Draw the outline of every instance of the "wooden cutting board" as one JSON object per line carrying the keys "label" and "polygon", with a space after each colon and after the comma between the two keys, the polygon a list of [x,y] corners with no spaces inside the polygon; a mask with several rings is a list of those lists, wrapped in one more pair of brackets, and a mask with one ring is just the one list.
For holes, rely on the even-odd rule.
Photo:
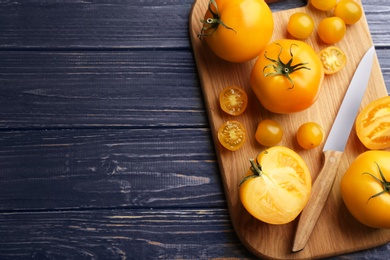
{"label": "wooden cutting board", "polygon": [[[273,114],[262,108],[251,89],[249,81],[249,76],[255,60],[240,64],[226,62],[216,57],[208,48],[204,41],[196,37],[202,26],[200,21],[206,12],[209,0],[195,0],[190,16],[189,25],[190,36],[215,145],[231,219],[236,232],[244,245],[257,256],[264,258],[287,259],[304,259],[326,257],[374,247],[390,241],[390,230],[369,228],[357,222],[349,213],[343,203],[340,195],[339,184],[342,176],[356,156],[366,150],[357,137],[353,127],[333,188],[318,222],[304,250],[297,253],[291,253],[292,243],[296,224],[296,220],[288,224],[282,225],[269,225],[255,219],[243,208],[238,196],[238,185],[249,167],[249,159],[254,157],[265,148],[257,143],[254,136],[258,123],[264,119],[273,119],[279,122],[284,128],[284,136],[280,145],[287,146],[300,154],[309,166],[314,181],[322,165],[322,146],[311,150],[304,150],[300,148],[295,140],[296,131],[303,122],[314,121],[321,124],[327,137],[344,95],[358,63],[364,54],[373,44],[365,16],[356,24],[348,26],[345,38],[335,45],[344,50],[348,58],[347,65],[343,70],[336,74],[325,77],[319,99],[312,107],[305,111],[288,115]],[[233,117],[223,113],[219,106],[218,99],[219,92],[228,85],[235,85],[240,86],[246,90],[249,96],[249,105],[245,113],[237,117]],[[248,131],[248,139],[243,148],[235,152],[231,152],[223,148],[219,143],[216,134],[220,125],[229,120],[240,120]],[[286,28],[289,16],[293,13],[299,11],[307,12],[314,18],[316,26],[323,17],[331,16],[331,12],[320,12],[309,5],[302,7],[277,12],[273,12],[275,27],[272,41],[277,39],[289,37],[286,32]],[[375,57],[369,84],[360,109],[373,100],[388,95],[378,61]],[[318,51],[328,46],[319,40],[315,30],[311,37],[305,41]]]}

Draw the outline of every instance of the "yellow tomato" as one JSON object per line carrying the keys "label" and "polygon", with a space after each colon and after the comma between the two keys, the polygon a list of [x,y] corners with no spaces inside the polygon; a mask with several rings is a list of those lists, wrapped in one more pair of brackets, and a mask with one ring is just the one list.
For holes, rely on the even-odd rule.
{"label": "yellow tomato", "polygon": [[318,35],[322,41],[326,43],[331,44],[341,41],[345,35],[346,31],[346,25],[344,21],[341,18],[337,17],[329,17],[322,19],[318,26]]}
{"label": "yellow tomato", "polygon": [[390,228],[390,161],[390,151],[371,150],[360,154],[351,164],[342,178],[340,186],[341,194],[346,206],[352,215],[361,223],[374,228]]}
{"label": "yellow tomato", "polygon": [[230,86],[225,88],[220,92],[219,99],[220,105],[222,110],[227,113],[231,115],[236,116],[241,114],[245,111],[248,104],[248,97],[245,91],[241,88],[234,86]]}
{"label": "yellow tomato", "polygon": [[336,6],[337,0],[310,0],[311,5],[317,9],[323,11],[328,11],[332,9]]}
{"label": "yellow tomato", "polygon": [[283,134],[283,130],[280,124],[273,120],[267,119],[265,119],[259,123],[255,134],[255,138],[259,144],[263,145],[264,146],[273,146],[277,144],[282,140]]}
{"label": "yellow tomato", "polygon": [[363,12],[362,8],[358,3],[353,0],[341,0],[336,6],[334,11],[334,15],[343,19],[346,24],[353,24],[359,21],[362,16]]}
{"label": "yellow tomato", "polygon": [[302,12],[299,12],[292,14],[289,19],[289,21],[287,25],[287,30],[294,38],[301,39],[305,39],[309,37],[312,33],[314,28],[314,22],[311,16],[306,13]]}
{"label": "yellow tomato", "polygon": [[341,70],[346,65],[347,59],[346,55],[345,54],[342,50],[337,47],[333,46],[331,46],[324,49],[323,49],[319,52],[319,56],[324,68],[324,73],[330,75],[335,73]]}
{"label": "yellow tomato", "polygon": [[318,124],[314,122],[308,122],[303,124],[298,128],[297,135],[297,139],[298,143],[302,148],[307,149],[311,149],[317,147],[323,142],[324,138],[322,127]]}
{"label": "yellow tomato", "polygon": [[239,187],[239,196],[243,205],[252,216],[264,222],[271,224],[285,224],[294,220],[299,214],[307,203],[310,195],[312,185],[310,172],[302,157],[292,150],[286,147],[280,146],[275,146],[263,151],[258,155],[256,160],[251,160],[251,166]]}
{"label": "yellow tomato", "polygon": [[356,132],[358,137],[363,144],[369,149],[383,149],[390,148],[390,96],[387,96],[380,98],[373,101],[369,104],[359,113],[355,123],[356,125]]}
{"label": "yellow tomato", "polygon": [[239,149],[243,146],[246,141],[247,137],[247,133],[245,127],[238,121],[233,121],[235,120],[231,121],[228,121],[221,126],[218,131],[218,139],[221,144],[227,149],[233,151],[235,151]]}
{"label": "yellow tomato", "polygon": [[271,112],[284,114],[302,111],[312,106],[317,99],[319,94],[324,75],[322,64],[316,52],[307,44],[298,40],[281,39],[272,43],[265,48],[257,60],[252,70],[250,78],[251,87],[259,100],[264,107]]}
{"label": "yellow tomato", "polygon": [[204,38],[207,44],[216,55],[225,60],[233,62],[244,62],[253,59],[259,55],[262,50],[269,42],[273,34],[274,24],[272,13],[268,5],[262,0],[211,0],[203,21],[204,25],[199,36]]}

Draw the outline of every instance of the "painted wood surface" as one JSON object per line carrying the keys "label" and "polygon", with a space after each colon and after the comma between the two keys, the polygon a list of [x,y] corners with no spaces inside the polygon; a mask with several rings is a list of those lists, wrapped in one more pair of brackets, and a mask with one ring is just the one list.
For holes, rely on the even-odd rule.
{"label": "painted wood surface", "polygon": [[[0,251],[0,259],[64,259],[123,259],[188,258],[197,259],[220,258],[254,258],[239,241],[231,225],[197,72],[188,34],[188,19],[193,0],[143,1],[51,1],[0,1]],[[385,81],[389,90],[390,76],[390,45],[389,32],[390,6],[388,0],[362,0]],[[343,256],[348,259],[383,259],[390,251],[389,244],[377,248]],[[296,6],[297,1],[287,0],[271,5],[274,11]]]}

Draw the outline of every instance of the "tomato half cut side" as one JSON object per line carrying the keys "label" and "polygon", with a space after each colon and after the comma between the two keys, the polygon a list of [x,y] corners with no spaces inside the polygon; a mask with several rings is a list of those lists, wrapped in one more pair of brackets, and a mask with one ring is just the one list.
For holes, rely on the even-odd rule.
{"label": "tomato half cut side", "polygon": [[228,86],[221,91],[219,96],[219,100],[221,108],[223,111],[231,115],[236,116],[241,114],[246,110],[248,103],[248,97],[244,89],[241,88],[236,86]]}
{"label": "tomato half cut side", "polygon": [[347,59],[346,55],[342,50],[337,47],[333,46],[331,46],[324,49],[319,52],[319,56],[324,68],[324,73],[329,75],[337,72],[341,70],[346,65]]}
{"label": "tomato half cut side", "polygon": [[359,139],[368,149],[385,149],[390,147],[390,96],[386,96],[375,100],[368,104],[359,114],[356,120],[356,132]]}
{"label": "tomato half cut side", "polygon": [[245,127],[238,121],[232,120],[234,121],[228,121],[226,122],[219,128],[218,133],[218,139],[222,146],[231,151],[235,151],[239,149],[243,146],[246,141],[247,137],[247,133]]}
{"label": "tomato half cut side", "polygon": [[239,187],[239,192],[240,200],[245,208],[251,215],[259,220],[269,224],[285,224],[291,222],[296,218],[306,205],[310,196],[312,183],[310,173],[307,165],[301,156],[289,148],[282,146],[274,146],[263,151],[257,156],[256,160],[251,160],[251,166]]}

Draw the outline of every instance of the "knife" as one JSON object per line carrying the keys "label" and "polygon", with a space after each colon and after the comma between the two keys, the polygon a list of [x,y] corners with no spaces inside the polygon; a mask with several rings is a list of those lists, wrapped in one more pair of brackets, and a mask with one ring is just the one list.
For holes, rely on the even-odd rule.
{"label": "knife", "polygon": [[292,252],[297,252],[302,250],[306,244],[325,204],[335,179],[339,164],[357,114],[369,80],[375,52],[373,45],[365,54],[359,64],[350,83],[338,113],[323,148],[324,162],[323,166],[313,185],[311,195],[307,204],[301,214],[298,223],[293,243]]}

